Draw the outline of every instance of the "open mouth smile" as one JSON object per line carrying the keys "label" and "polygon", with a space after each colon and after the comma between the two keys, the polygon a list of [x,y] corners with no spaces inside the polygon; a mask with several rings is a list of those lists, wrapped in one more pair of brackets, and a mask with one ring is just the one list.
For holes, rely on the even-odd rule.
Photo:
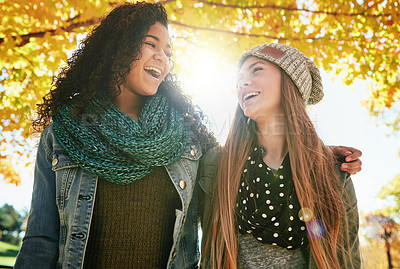
{"label": "open mouth smile", "polygon": [[162,73],[162,70],[158,68],[154,67],[144,67],[144,70],[154,78],[158,80]]}
{"label": "open mouth smile", "polygon": [[246,94],[245,94],[242,99],[243,103],[259,95],[261,93],[259,92],[250,92]]}

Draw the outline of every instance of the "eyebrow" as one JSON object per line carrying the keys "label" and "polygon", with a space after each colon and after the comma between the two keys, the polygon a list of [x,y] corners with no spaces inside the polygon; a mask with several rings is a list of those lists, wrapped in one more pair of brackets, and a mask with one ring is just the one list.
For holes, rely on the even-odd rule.
{"label": "eyebrow", "polygon": [[[157,37],[152,35],[146,35],[146,37],[150,37],[154,39],[159,42],[161,40]],[[171,47],[169,43],[167,45],[170,50],[171,48]]]}
{"label": "eyebrow", "polygon": [[260,60],[252,64],[247,68],[248,70],[252,68],[256,65],[260,63],[263,64],[264,64],[264,62]]}
{"label": "eyebrow", "polygon": [[[260,60],[258,60],[258,61],[252,64],[245,69],[249,70],[252,69],[255,65],[260,64],[258,63],[264,64],[264,62]],[[243,73],[239,73],[237,80],[239,80],[243,77]]]}

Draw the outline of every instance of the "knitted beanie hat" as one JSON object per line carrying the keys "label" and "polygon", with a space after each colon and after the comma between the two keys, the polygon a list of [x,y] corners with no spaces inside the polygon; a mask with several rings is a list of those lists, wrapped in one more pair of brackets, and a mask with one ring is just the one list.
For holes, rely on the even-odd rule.
{"label": "knitted beanie hat", "polygon": [[319,70],[314,62],[297,49],[291,46],[277,43],[265,43],[267,44],[258,45],[243,53],[238,62],[238,67],[240,68],[245,60],[250,56],[254,56],[258,58],[266,60],[275,64],[282,68],[292,80],[299,90],[306,104],[311,105],[316,104],[321,101],[324,95],[322,81]]}

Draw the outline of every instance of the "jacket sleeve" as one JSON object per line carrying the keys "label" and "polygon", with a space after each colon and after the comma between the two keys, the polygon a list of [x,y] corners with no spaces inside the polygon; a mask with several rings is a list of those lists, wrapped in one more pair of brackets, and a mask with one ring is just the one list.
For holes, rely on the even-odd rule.
{"label": "jacket sleeve", "polygon": [[34,175],[34,183],[31,204],[26,231],[14,268],[39,268],[43,269],[50,268],[56,268],[58,258],[59,234],[59,216],[56,203],[56,191],[55,174],[52,170],[52,148],[53,134],[49,131],[51,127],[44,130],[41,136],[37,154]]}
{"label": "jacket sleeve", "polygon": [[[341,230],[344,231],[347,227],[348,231],[348,242],[346,242],[346,238],[343,239],[345,240],[344,245],[345,250],[349,254],[346,258],[346,262],[347,268],[351,268],[356,269],[361,268],[361,258],[359,246],[359,239],[358,235],[359,227],[359,217],[357,205],[357,200],[355,191],[353,183],[349,174],[340,170],[338,165],[336,169],[343,187],[342,199],[344,203],[346,211],[346,221],[341,220]],[[308,246],[307,252],[309,256],[309,264],[308,269],[318,269],[313,257],[312,253]],[[346,268],[344,265],[344,258],[342,253],[339,250],[337,254],[341,268]],[[351,262],[348,258],[349,255],[351,257]]]}
{"label": "jacket sleeve", "polygon": [[220,152],[220,147],[214,147],[206,152],[200,161],[198,176],[199,192],[200,192],[199,197],[199,210],[200,218],[203,225],[207,218],[210,206],[214,184],[217,175],[219,162]]}
{"label": "jacket sleeve", "polygon": [[342,179],[344,176],[344,187],[345,193],[343,198],[346,208],[347,225],[349,232],[349,240],[348,244],[347,249],[350,253],[352,259],[351,264],[347,264],[349,268],[361,268],[361,259],[359,245],[359,239],[358,235],[359,227],[359,216],[358,212],[356,195],[353,183],[351,179],[349,173],[341,172]]}
{"label": "jacket sleeve", "polygon": [[[207,151],[200,161],[198,176],[199,192],[199,213],[200,221],[202,229],[202,245],[201,247],[203,251],[205,240],[205,236],[208,232],[207,227],[207,220],[211,204],[213,189],[218,170],[219,161],[220,153],[220,146],[211,149]],[[202,254],[201,264],[201,268],[210,268],[207,264],[208,258]]]}

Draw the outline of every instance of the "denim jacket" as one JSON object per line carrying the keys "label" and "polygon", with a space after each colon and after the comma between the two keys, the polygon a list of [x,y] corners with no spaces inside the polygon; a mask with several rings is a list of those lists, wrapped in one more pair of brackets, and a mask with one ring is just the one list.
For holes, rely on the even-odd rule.
{"label": "denim jacket", "polygon": [[[344,192],[342,196],[345,202],[347,220],[347,226],[349,231],[349,245],[344,246],[350,252],[352,260],[352,264],[347,264],[347,268],[361,268],[361,262],[358,233],[359,227],[359,216],[357,206],[357,200],[353,184],[349,174],[338,169],[337,168],[339,176],[344,188]],[[207,234],[206,225],[206,221],[210,210],[213,188],[215,188],[214,181],[217,175],[221,147],[215,147],[205,153],[200,164],[198,177],[199,191],[199,199],[200,203],[199,208],[199,213],[201,218],[203,229],[203,234]],[[318,269],[312,254],[309,248],[305,252],[308,258],[308,269]],[[210,257],[203,257],[201,268],[211,268],[208,259]],[[338,255],[340,263],[344,265],[340,255]],[[345,224],[341,221],[342,229]]]}
{"label": "denim jacket", "polygon": [[[55,137],[51,124],[42,133],[36,158],[35,175],[32,198],[26,233],[14,268],[53,268],[74,269],[82,268],[86,249],[96,193],[98,177],[79,167],[70,159]],[[165,167],[179,195],[182,205],[182,210],[176,209],[176,218],[173,235],[173,244],[169,257],[167,268],[197,268],[199,260],[198,239],[198,210],[197,205],[198,199],[195,185],[199,161],[202,154],[200,145],[194,134],[190,134],[185,151],[179,160],[172,164]]]}

